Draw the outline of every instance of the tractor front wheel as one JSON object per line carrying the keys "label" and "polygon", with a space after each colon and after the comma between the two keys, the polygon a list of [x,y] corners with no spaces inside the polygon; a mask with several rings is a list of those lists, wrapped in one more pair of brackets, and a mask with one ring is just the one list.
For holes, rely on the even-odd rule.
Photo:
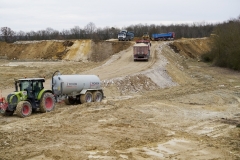
{"label": "tractor front wheel", "polygon": [[55,99],[53,94],[49,92],[46,92],[42,97],[40,104],[40,110],[42,113],[47,112],[48,112],[52,111],[55,107]]}
{"label": "tractor front wheel", "polygon": [[30,103],[27,101],[20,101],[17,105],[16,109],[16,113],[18,116],[23,118],[31,115],[32,111],[32,107]]}

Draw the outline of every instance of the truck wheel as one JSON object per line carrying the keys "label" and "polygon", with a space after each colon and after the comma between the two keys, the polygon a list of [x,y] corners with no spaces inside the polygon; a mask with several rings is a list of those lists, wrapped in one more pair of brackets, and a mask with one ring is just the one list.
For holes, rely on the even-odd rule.
{"label": "truck wheel", "polygon": [[16,109],[16,113],[18,116],[23,118],[31,115],[32,111],[32,107],[30,103],[27,101],[20,101],[17,105]]}
{"label": "truck wheel", "polygon": [[64,100],[64,101],[66,105],[73,105],[77,102],[76,101],[73,97],[69,97]]}
{"label": "truck wheel", "polygon": [[48,112],[52,111],[55,107],[55,99],[52,93],[48,92],[45,92],[43,96],[40,103],[40,110],[42,113],[47,112]]}
{"label": "truck wheel", "polygon": [[93,94],[93,101],[96,102],[101,102],[103,97],[102,92],[98,91],[95,91]]}
{"label": "truck wheel", "polygon": [[14,112],[15,111],[12,111],[6,110],[4,113],[5,116],[12,116]]}
{"label": "truck wheel", "polygon": [[86,93],[80,96],[80,101],[83,105],[83,103],[88,103],[92,102],[93,98],[93,96],[91,92],[87,91]]}

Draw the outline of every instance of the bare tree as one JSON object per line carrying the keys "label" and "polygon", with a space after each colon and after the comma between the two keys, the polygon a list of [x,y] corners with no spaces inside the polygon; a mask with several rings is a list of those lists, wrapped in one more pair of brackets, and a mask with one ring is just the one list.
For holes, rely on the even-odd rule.
{"label": "bare tree", "polygon": [[59,34],[64,38],[62,39],[69,39],[70,38],[70,34],[71,34],[69,30],[61,30],[63,31]]}
{"label": "bare tree", "polygon": [[20,31],[16,33],[17,40],[24,40],[25,39],[26,33],[24,31]]}
{"label": "bare tree", "polygon": [[6,27],[2,27],[0,31],[1,31],[1,34],[5,42],[12,42],[14,39],[15,32],[12,30],[10,29],[12,28]]}
{"label": "bare tree", "polygon": [[92,38],[93,36],[93,34],[96,30],[97,29],[94,23],[92,22],[89,23],[84,27],[85,31],[85,33],[89,35],[89,38]]}
{"label": "bare tree", "polygon": [[80,36],[81,30],[79,26],[75,26],[74,28],[70,29],[70,31],[73,36],[73,38],[78,39],[80,39]]}

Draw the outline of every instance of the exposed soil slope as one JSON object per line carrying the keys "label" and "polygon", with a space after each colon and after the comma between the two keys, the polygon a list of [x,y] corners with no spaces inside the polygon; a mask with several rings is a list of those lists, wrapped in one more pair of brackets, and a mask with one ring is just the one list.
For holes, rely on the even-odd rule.
{"label": "exposed soil slope", "polygon": [[94,61],[102,61],[107,59],[113,54],[118,53],[118,52],[127,48],[131,45],[131,42],[125,42],[119,43],[112,41],[99,41],[95,42],[90,40],[78,40],[66,41],[54,40],[52,41],[22,41],[16,42],[12,44],[8,44],[4,42],[0,42],[0,54],[1,58],[4,58],[10,60],[60,60],[83,61],[89,60]]}
{"label": "exposed soil slope", "polygon": [[181,40],[175,41],[171,44],[170,43],[170,47],[174,49],[175,52],[180,54],[186,57],[187,58],[200,59],[200,56],[205,53],[209,51],[210,51],[210,39],[208,38],[189,39],[188,39],[182,38]]}

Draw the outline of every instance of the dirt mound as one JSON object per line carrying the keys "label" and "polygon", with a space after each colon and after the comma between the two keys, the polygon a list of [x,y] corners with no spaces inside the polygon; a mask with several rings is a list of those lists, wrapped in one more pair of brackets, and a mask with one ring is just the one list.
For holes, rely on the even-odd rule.
{"label": "dirt mound", "polygon": [[209,43],[210,39],[208,38],[189,39],[186,39],[182,38],[182,39],[177,40],[172,43],[169,44],[169,45],[175,52],[180,54],[186,57],[187,58],[200,59],[200,56],[205,53],[209,51],[210,51],[210,47]]}
{"label": "dirt mound", "polygon": [[140,93],[158,88],[157,84],[156,84],[148,77],[142,74],[137,74],[139,75],[131,76],[127,76],[123,78],[119,78],[107,81],[104,81],[103,86],[103,87],[107,88],[112,86],[116,87],[116,91],[117,89],[120,93],[120,95],[127,95],[133,93]]}
{"label": "dirt mound", "polygon": [[105,41],[100,41],[96,42],[92,42],[92,50],[91,57],[88,59],[91,61],[97,62],[101,61],[100,62],[109,58],[113,55],[121,51],[125,50],[130,47],[133,43],[129,42],[123,42]]}
{"label": "dirt mound", "polygon": [[106,60],[108,58],[112,55],[121,51],[127,48],[133,44],[130,42],[126,42],[118,43],[110,41],[102,41],[94,42],[90,40],[74,40],[70,41],[48,40],[42,41],[19,41],[12,44],[8,44],[4,42],[0,42],[0,57],[10,60],[60,60],[83,61],[88,61],[88,60],[97,62]]}
{"label": "dirt mound", "polygon": [[65,50],[64,41],[26,41],[23,42],[17,42],[12,44],[8,44],[1,42],[0,45],[0,55],[4,55],[8,58],[6,59],[25,59],[23,60],[32,59],[30,60],[37,59],[57,59],[54,57],[58,57],[61,58],[62,56],[62,54]]}

